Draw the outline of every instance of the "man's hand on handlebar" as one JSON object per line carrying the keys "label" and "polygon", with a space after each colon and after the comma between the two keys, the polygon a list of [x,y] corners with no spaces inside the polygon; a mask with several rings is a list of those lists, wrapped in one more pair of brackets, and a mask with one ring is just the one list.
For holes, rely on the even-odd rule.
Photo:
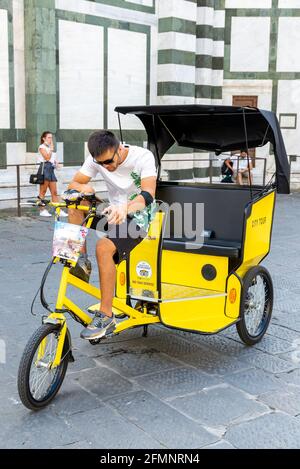
{"label": "man's hand on handlebar", "polygon": [[[65,201],[70,203],[75,202],[79,202],[82,200],[84,200],[102,202],[95,194],[94,190],[90,190],[87,192],[81,191],[80,193],[78,190],[74,189],[69,189],[63,193],[61,198]],[[93,189],[89,186],[86,186],[90,189]]]}
{"label": "man's hand on handlebar", "polygon": [[124,205],[111,205],[104,209],[102,213],[102,214],[106,216],[109,224],[113,224],[117,225],[122,223],[126,220],[128,208],[127,210],[127,204],[122,204]]}

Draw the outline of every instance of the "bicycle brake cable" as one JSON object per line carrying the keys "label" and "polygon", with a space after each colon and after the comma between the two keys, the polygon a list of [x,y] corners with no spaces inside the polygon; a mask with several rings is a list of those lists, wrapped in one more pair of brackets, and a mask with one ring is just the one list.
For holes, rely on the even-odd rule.
{"label": "bicycle brake cable", "polygon": [[33,309],[36,299],[39,293],[40,293],[40,299],[43,307],[49,311],[50,313],[52,312],[50,308],[49,309],[49,305],[46,301],[44,295],[44,286],[48,275],[53,264],[53,259],[51,259],[43,275],[40,286],[35,295],[31,305],[31,313],[34,317],[37,314],[34,314]]}

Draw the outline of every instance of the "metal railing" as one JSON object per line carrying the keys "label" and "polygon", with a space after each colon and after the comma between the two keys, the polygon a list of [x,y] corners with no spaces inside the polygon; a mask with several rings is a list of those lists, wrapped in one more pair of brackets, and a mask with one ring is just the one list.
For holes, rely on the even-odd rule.
{"label": "metal railing", "polygon": [[[20,168],[24,167],[29,168],[31,167],[36,169],[37,173],[39,164],[35,163],[24,163],[22,164],[9,164],[4,166],[0,166],[0,170],[6,170],[15,167],[16,169],[16,199],[9,198],[5,199],[0,198],[0,202],[6,202],[12,200],[17,200],[17,216],[20,217],[21,215],[21,200],[22,202],[21,189],[23,187],[30,187],[30,186],[34,187],[35,185],[29,183],[29,173],[28,176],[28,184],[21,184],[21,173]],[[79,168],[84,163],[74,162],[68,162],[68,166],[64,166],[61,162],[59,164],[61,168]],[[14,187],[12,185],[12,190]],[[34,172],[32,169],[32,173]]]}
{"label": "metal railing", "polygon": [[[203,169],[208,169],[208,176],[210,184],[215,181],[213,181],[214,173],[213,175],[214,168],[218,168],[221,175],[221,166],[225,159],[224,156],[230,157],[231,161],[239,161],[239,158],[233,157],[232,158],[231,154],[222,153],[223,158],[203,159],[170,159],[162,160],[162,165],[171,162],[208,162],[208,167],[203,167]],[[260,157],[255,157],[255,161],[259,161],[259,160],[263,161],[263,174],[262,181],[263,179],[262,185],[264,186],[266,183],[266,171],[267,159]],[[190,169],[200,169],[202,168],[197,166]],[[214,165],[213,162],[218,162],[219,166]],[[166,168],[165,171],[169,171]],[[237,168],[238,170],[238,163]]]}
{"label": "metal railing", "polygon": [[[16,188],[16,199],[9,198],[5,199],[0,199],[0,202],[6,202],[12,200],[17,200],[17,216],[21,217],[21,202],[22,200],[21,187],[30,187],[29,180],[27,184],[21,184],[21,168],[23,167],[30,168],[28,167],[38,168],[37,163],[24,163],[22,164],[11,164],[3,166],[0,166],[0,170],[6,170],[15,167],[16,169],[16,186],[12,186],[12,189]],[[183,163],[193,162],[191,163],[202,162],[200,163],[208,162],[208,166],[202,169],[208,169],[208,174],[209,182],[212,184],[214,176],[214,169],[218,167],[213,162],[219,162],[219,170],[226,154],[222,154],[222,158],[204,159],[199,158],[197,159],[187,159],[183,158],[162,160],[162,164],[175,163],[179,162]],[[263,160],[262,186],[266,185],[266,174],[267,160],[266,158],[256,157],[255,161]],[[293,164],[300,156],[300,155],[289,155],[289,160],[291,167],[291,174],[300,174],[300,169],[294,173],[292,171]],[[61,162],[60,164],[62,168],[79,168],[82,163],[74,162],[68,162],[68,166],[64,166]],[[233,162],[239,158],[232,157],[228,154]],[[190,169],[201,169],[201,167],[194,166]],[[94,181],[99,182],[103,179],[95,179]],[[165,172],[171,169],[164,169]],[[70,181],[66,181],[68,184]]]}

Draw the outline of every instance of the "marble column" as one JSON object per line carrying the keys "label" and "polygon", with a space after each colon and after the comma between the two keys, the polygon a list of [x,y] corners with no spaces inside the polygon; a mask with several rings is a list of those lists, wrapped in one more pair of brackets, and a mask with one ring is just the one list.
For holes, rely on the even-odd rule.
{"label": "marble column", "polygon": [[165,0],[161,2],[157,2],[159,22],[158,27],[158,103],[163,104],[181,103],[182,104],[194,103],[195,95],[195,65],[196,43],[196,28],[197,6],[196,1],[186,0]]}
{"label": "marble column", "polygon": [[56,30],[55,7],[55,0],[24,0],[25,55],[26,91],[26,140],[27,152],[36,152],[38,147],[40,134],[44,131],[48,130],[55,133],[57,128],[56,81]]}
{"label": "marble column", "polygon": [[197,20],[196,35],[197,39],[196,56],[196,102],[199,104],[222,104],[223,71],[224,61],[224,39],[225,17],[225,0],[197,0]]}

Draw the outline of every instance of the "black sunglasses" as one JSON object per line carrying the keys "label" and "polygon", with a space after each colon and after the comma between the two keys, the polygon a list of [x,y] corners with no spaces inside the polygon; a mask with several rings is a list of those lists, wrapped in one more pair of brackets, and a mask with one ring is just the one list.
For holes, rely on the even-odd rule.
{"label": "black sunglasses", "polygon": [[104,161],[100,161],[93,157],[93,159],[94,163],[95,163],[102,166],[104,165],[108,165],[112,163],[113,163],[115,155],[118,154],[118,150],[119,146],[115,151],[111,159],[106,160]]}

